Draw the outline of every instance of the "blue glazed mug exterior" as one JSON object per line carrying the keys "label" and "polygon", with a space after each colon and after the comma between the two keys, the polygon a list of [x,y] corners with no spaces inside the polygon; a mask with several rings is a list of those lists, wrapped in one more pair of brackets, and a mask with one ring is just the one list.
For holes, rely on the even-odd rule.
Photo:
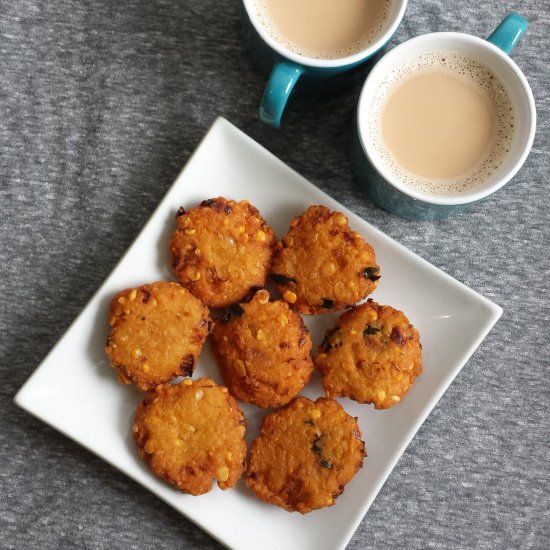
{"label": "blue glazed mug exterior", "polygon": [[[353,170],[358,181],[375,204],[390,212],[414,220],[438,220],[460,212],[504,186],[520,169],[528,155],[533,142],[536,124],[535,104],[531,90],[523,74],[508,55],[527,28],[528,22],[518,14],[510,13],[486,40],[462,33],[445,32],[422,35],[404,42],[389,52],[374,66],[365,82],[359,101],[354,126],[354,136],[352,156]],[[368,121],[373,115],[370,102],[377,87],[389,73],[407,60],[430,51],[457,51],[482,62],[494,72],[509,93],[514,108],[515,131],[510,150],[497,171],[473,190],[453,195],[432,195],[416,191],[405,185],[389,172],[377,154],[369,136]]]}
{"label": "blue glazed mug exterior", "polygon": [[328,81],[337,80],[373,57],[389,42],[403,18],[408,0],[393,0],[391,9],[385,29],[374,43],[363,50],[352,55],[337,59],[319,59],[302,56],[286,48],[271,37],[260,22],[256,13],[254,0],[243,0],[243,14],[245,33],[245,41],[250,55],[256,66],[265,70],[266,66],[272,68],[260,105],[259,116],[263,123],[279,129],[286,104],[298,80],[303,81],[311,88],[322,86]]}

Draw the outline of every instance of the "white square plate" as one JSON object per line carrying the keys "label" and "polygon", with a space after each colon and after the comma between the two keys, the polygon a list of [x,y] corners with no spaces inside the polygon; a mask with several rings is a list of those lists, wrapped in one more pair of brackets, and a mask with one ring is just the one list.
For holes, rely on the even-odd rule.
{"label": "white square plate", "polygon": [[[344,548],[410,440],[459,371],[500,317],[502,309],[412,253],[329,197],[221,117],[216,121],[128,251],[71,326],[14,398],[18,405],[98,455],[144,486],[227,546],[242,549],[320,550]],[[131,434],[132,417],[141,395],[132,387],[119,385],[103,351],[108,331],[107,310],[111,296],[120,289],[171,277],[166,243],[175,226],[174,216],[179,206],[191,207],[202,200],[220,195],[239,200],[245,198],[258,208],[280,238],[285,234],[292,218],[313,204],[323,204],[348,215],[352,227],[374,246],[382,277],[373,299],[403,310],[420,332],[423,349],[424,371],[402,403],[383,412],[345,399],[339,400],[349,413],[358,417],[368,453],[363,466],[334,506],[302,516],[256,500],[241,480],[236,489],[223,492],[215,486],[209,494],[197,497],[182,494],[152,475],[136,453]],[[194,376],[210,376],[222,383],[206,345]],[[336,315],[307,318],[316,346]],[[248,441],[256,435],[263,412],[253,406],[243,406],[248,422]],[[311,399],[324,395],[317,376],[302,393]]]}

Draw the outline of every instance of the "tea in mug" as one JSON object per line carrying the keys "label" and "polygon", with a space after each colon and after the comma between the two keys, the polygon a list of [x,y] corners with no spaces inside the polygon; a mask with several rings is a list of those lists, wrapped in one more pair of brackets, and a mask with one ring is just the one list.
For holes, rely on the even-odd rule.
{"label": "tea in mug", "polygon": [[426,53],[393,70],[379,88],[369,131],[372,142],[383,163],[393,176],[418,191],[438,195],[454,194],[470,190],[483,183],[502,163],[510,147],[514,129],[514,113],[509,95],[494,73],[480,62],[458,53],[441,51]]}
{"label": "tea in mug", "polygon": [[310,58],[327,59],[335,59],[345,57],[366,49],[383,33],[390,14],[391,0],[255,0],[255,8],[259,19],[268,34],[276,41],[291,51]]}

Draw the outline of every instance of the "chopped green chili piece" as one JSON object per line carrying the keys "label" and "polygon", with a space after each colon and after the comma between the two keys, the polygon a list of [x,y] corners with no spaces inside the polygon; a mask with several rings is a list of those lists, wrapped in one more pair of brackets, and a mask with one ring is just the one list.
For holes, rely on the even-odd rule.
{"label": "chopped green chili piece", "polygon": [[373,335],[381,331],[381,329],[370,325],[367,325],[363,332],[364,337],[365,336],[369,335]]}
{"label": "chopped green chili piece", "polygon": [[323,450],[322,446],[320,444],[321,437],[317,435],[312,445],[311,450],[317,454],[321,455]]}
{"label": "chopped green chili piece", "polygon": [[362,272],[364,277],[372,281],[376,281],[381,278],[380,277],[380,276],[376,274],[380,271],[378,267],[367,267]]}

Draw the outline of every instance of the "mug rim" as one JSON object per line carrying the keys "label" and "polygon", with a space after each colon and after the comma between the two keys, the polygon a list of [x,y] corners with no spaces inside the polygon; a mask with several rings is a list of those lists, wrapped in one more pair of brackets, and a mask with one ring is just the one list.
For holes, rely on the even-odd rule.
{"label": "mug rim", "polygon": [[[487,40],[470,34],[458,32],[433,32],[414,37],[398,45],[384,55],[371,70],[363,85],[359,98],[356,116],[358,134],[362,149],[369,162],[386,182],[405,195],[417,201],[433,205],[448,206],[468,204],[483,199],[501,188],[515,176],[524,163],[532,147],[536,129],[536,109],[533,94],[525,75],[508,54]],[[414,190],[410,187],[403,184],[375,161],[370,153],[372,149],[363,137],[361,113],[366,109],[368,84],[374,80],[382,70],[385,75],[398,64],[391,62],[403,51],[423,41],[450,38],[475,44],[478,48],[487,49],[506,63],[520,83],[527,98],[530,121],[528,134],[522,151],[515,163],[501,178],[492,185],[479,191],[474,190],[453,196],[436,195]],[[401,62],[411,58],[406,56]]]}
{"label": "mug rim", "polygon": [[401,23],[409,0],[393,0],[400,3],[399,9],[388,29],[374,42],[367,47],[351,55],[343,57],[331,59],[323,59],[310,57],[298,54],[286,48],[270,36],[259,22],[251,8],[255,0],[242,0],[243,5],[248,16],[256,31],[268,46],[283,57],[300,65],[316,68],[334,68],[347,66],[356,64],[372,56],[383,47],[392,37]]}

